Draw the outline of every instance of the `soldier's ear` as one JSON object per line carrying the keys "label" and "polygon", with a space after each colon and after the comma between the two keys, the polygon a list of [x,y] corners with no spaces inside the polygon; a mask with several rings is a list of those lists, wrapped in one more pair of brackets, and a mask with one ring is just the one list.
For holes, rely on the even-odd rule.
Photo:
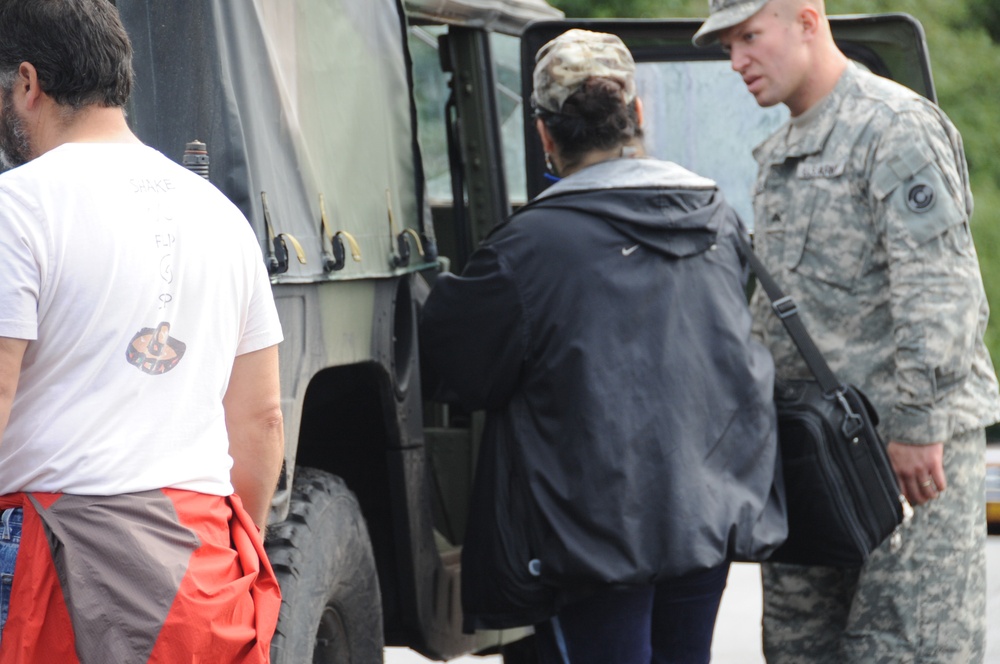
{"label": "soldier's ear", "polygon": [[802,31],[803,38],[807,40],[811,40],[815,38],[820,31],[821,21],[824,21],[823,17],[819,11],[809,3],[803,3],[799,9],[797,14],[796,21]]}

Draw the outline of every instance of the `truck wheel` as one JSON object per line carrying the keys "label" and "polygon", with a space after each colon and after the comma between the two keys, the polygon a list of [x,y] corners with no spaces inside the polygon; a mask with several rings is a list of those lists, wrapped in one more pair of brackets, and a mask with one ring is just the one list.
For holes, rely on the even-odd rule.
{"label": "truck wheel", "polygon": [[272,664],[369,664],[383,661],[383,629],[380,591],[369,535],[356,498],[340,478],[313,468],[297,467],[295,475],[289,512],[286,520],[268,528],[265,547],[281,588],[282,602],[277,628],[271,647]]}

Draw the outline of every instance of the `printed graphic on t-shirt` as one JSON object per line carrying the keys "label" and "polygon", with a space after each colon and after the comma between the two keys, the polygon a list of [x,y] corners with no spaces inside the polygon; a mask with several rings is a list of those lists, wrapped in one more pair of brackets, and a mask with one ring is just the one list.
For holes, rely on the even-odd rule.
{"label": "printed graphic on t-shirt", "polygon": [[185,344],[169,335],[170,325],[166,322],[162,322],[155,328],[142,328],[131,340],[126,351],[126,357],[128,362],[148,374],[159,375],[171,370],[179,363],[183,356],[186,348]]}

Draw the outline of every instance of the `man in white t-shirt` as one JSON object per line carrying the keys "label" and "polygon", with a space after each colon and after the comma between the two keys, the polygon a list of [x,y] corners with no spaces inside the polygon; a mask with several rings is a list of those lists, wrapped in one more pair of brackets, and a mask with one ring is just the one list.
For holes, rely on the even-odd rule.
{"label": "man in white t-shirt", "polygon": [[106,0],[0,0],[0,157],[10,170],[0,176],[0,505],[0,573],[14,573],[0,634],[0,658],[16,647],[20,661],[265,661],[281,599],[260,538],[284,455],[277,344],[283,339],[258,241],[243,215],[211,184],[142,144],[128,127],[123,110],[132,82],[131,46],[114,7]]}

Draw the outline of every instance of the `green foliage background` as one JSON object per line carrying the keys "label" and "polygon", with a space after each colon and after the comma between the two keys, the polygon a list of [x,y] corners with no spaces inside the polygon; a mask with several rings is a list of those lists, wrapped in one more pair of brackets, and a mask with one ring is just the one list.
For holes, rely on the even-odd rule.
{"label": "green foliage background", "polygon": [[[939,103],[963,134],[976,206],[972,224],[987,294],[993,311],[986,339],[996,366],[1000,367],[1000,0],[826,0],[828,14],[905,12],[917,18],[925,28]],[[630,17],[634,18],[705,17],[708,12],[708,0],[549,0],[550,4],[564,11],[568,17],[589,18]]]}

